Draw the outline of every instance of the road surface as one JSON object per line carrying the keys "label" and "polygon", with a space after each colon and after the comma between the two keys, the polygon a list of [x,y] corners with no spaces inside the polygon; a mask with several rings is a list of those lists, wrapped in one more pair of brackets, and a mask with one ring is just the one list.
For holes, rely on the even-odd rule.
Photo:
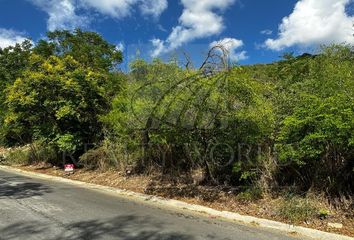
{"label": "road surface", "polygon": [[0,240],[14,240],[18,239],[33,240],[45,239],[50,240],[104,239],[149,240],[204,240],[211,239],[220,240],[224,239],[237,240],[287,240],[300,239],[280,233],[249,226],[213,219],[196,214],[173,209],[162,208],[146,203],[74,185],[28,177],[0,170]]}

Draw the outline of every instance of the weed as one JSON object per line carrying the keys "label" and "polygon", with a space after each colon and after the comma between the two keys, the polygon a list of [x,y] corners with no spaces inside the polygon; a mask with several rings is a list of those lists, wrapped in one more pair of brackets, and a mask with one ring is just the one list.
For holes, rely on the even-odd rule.
{"label": "weed", "polygon": [[328,217],[330,213],[327,209],[320,209],[319,211],[319,215],[318,213],[320,219],[324,219],[328,218]]}
{"label": "weed", "polygon": [[5,161],[7,164],[14,165],[26,165],[31,164],[32,156],[31,158],[31,153],[30,149],[26,148],[15,148],[17,149],[10,150],[7,156]]}
{"label": "weed", "polygon": [[251,187],[242,192],[237,195],[237,199],[241,201],[252,201],[260,199],[264,196],[263,195],[261,188],[257,187]]}
{"label": "weed", "polygon": [[297,197],[293,197],[288,199],[284,199],[278,210],[279,210],[279,215],[285,219],[286,219],[294,223],[302,222],[311,220],[317,216],[319,211],[315,205],[310,199],[306,198]]}

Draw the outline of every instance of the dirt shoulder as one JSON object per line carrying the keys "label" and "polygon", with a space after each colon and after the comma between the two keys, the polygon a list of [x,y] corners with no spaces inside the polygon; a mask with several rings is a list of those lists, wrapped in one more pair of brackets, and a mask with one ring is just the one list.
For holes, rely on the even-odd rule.
{"label": "dirt shoulder", "polygon": [[[318,209],[327,209],[328,213],[325,217],[315,217],[305,222],[294,222],[287,219],[278,211],[285,200],[280,197],[266,197],[256,200],[250,200],[240,199],[240,197],[231,191],[226,191],[217,187],[198,186],[187,184],[172,182],[167,180],[163,181],[155,176],[134,175],[128,177],[123,175],[117,171],[111,171],[99,172],[101,171],[76,170],[74,174],[70,175],[65,174],[63,170],[53,167],[48,167],[37,165],[35,166],[12,166],[23,170],[57,176],[75,180],[128,190],[167,198],[179,200],[189,203],[201,205],[218,210],[236,212],[243,215],[247,215],[306,227],[328,232],[340,234],[354,237],[354,219],[352,215],[347,212],[341,210],[335,209],[325,201],[316,201]],[[337,228],[339,224],[342,228]]]}

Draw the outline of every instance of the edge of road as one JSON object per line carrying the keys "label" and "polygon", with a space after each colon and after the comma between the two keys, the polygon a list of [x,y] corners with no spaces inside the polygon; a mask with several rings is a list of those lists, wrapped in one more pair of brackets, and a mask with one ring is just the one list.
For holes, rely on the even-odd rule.
{"label": "edge of road", "polygon": [[86,188],[104,191],[110,193],[135,199],[156,204],[161,206],[180,209],[183,210],[187,210],[201,214],[206,214],[214,217],[231,221],[250,225],[283,232],[296,236],[297,234],[302,236],[320,240],[354,240],[354,238],[347,236],[325,232],[318,230],[288,224],[266,219],[243,215],[233,212],[216,210],[211,208],[199,205],[186,203],[181,201],[154,196],[116,188],[69,179],[40,173],[36,173],[19,169],[12,167],[0,165],[0,169],[10,172],[36,178],[49,180],[76,185]]}

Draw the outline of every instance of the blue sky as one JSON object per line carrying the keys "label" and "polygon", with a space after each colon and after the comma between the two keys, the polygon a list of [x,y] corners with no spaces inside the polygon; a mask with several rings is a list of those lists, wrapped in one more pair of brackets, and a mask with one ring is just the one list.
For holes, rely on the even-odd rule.
{"label": "blue sky", "polygon": [[354,14],[353,0],[202,0],[0,0],[0,48],[22,41],[24,37],[30,37],[34,42],[43,37],[48,30],[81,28],[100,33],[110,42],[124,49],[125,63],[134,58],[138,55],[148,60],[154,57],[159,57],[166,60],[174,56],[182,56],[183,51],[189,54],[197,67],[204,57],[208,49],[215,44],[222,44],[229,50],[231,59],[241,64],[265,63],[277,60],[285,52],[293,52],[297,54],[316,50],[321,44],[338,43],[344,43],[354,44],[353,32]]}

